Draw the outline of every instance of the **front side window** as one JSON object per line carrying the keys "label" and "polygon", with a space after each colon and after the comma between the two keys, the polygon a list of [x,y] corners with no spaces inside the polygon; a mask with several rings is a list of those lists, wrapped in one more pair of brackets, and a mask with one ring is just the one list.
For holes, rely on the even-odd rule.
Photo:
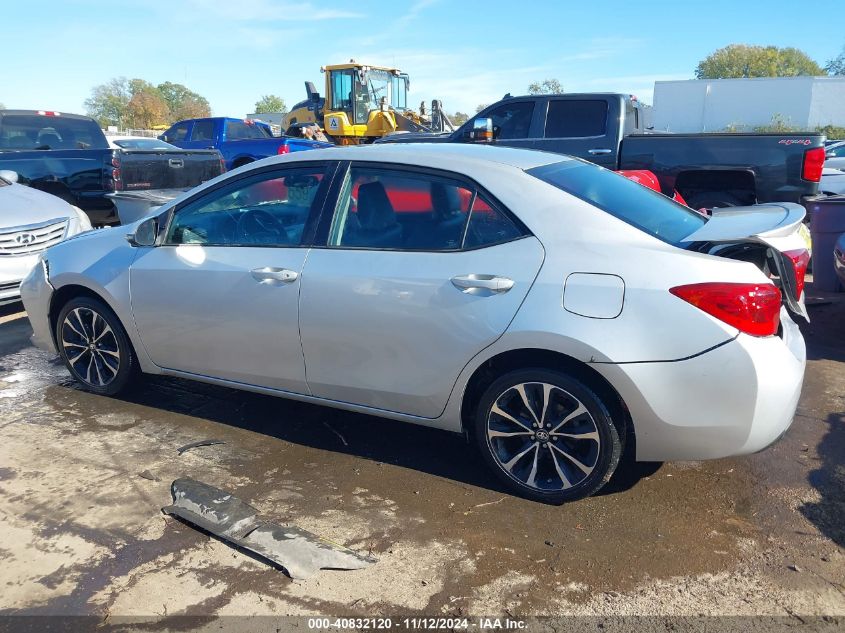
{"label": "front side window", "polygon": [[534,101],[521,101],[523,102],[504,103],[483,116],[487,118],[492,118],[494,137],[499,140],[518,139],[524,139],[528,138],[534,110]]}
{"label": "front side window", "polygon": [[493,208],[475,188],[465,183],[436,175],[353,166],[343,183],[329,236],[329,246],[335,247],[417,251],[451,251],[482,246],[514,239],[523,235],[508,218]]}
{"label": "front side window", "polygon": [[166,140],[170,142],[180,142],[186,139],[190,123],[181,123],[172,127],[165,135]]}
{"label": "front side window", "polygon": [[298,246],[302,244],[304,230],[325,174],[325,167],[295,168],[267,173],[241,180],[206,195],[176,211],[167,232],[165,243],[173,245],[186,244],[198,244],[210,246]]}
{"label": "front side window", "polygon": [[707,221],[705,217],[659,193],[606,169],[577,160],[567,160],[530,169],[525,172],[577,197],[661,240],[677,245],[686,237],[699,228]]}
{"label": "front side window", "polygon": [[191,134],[191,141],[212,141],[214,137],[214,122],[210,120],[200,120],[195,122]]}
{"label": "front side window", "polygon": [[544,137],[549,138],[570,138],[602,136],[606,134],[608,105],[605,100],[553,100],[549,102]]}

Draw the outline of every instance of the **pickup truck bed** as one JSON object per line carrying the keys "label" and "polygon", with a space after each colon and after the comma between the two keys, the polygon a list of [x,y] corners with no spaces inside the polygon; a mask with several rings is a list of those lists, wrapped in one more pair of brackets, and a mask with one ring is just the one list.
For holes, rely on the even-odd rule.
{"label": "pickup truck bed", "polygon": [[116,191],[186,188],[196,186],[224,172],[221,154],[215,150],[196,151],[111,149],[102,131],[94,121],[86,117],[40,111],[0,111],[0,168],[18,172],[18,182],[57,196],[85,210],[94,225],[113,224],[119,221],[112,201],[106,196]]}
{"label": "pickup truck bed", "polygon": [[496,144],[572,155],[614,170],[649,170],[658,178],[662,192],[670,196],[677,190],[693,208],[727,207],[773,201],[800,202],[817,194],[824,155],[824,136],[816,133],[756,134],[717,133],[677,134],[650,132],[644,127],[644,116],[638,102],[629,95],[610,93],[508,96],[483,110],[451,134],[395,134],[376,142],[475,142],[474,127],[490,119]]}
{"label": "pickup truck bed", "polygon": [[177,122],[161,135],[159,139],[181,148],[192,149],[215,149],[221,151],[227,169],[233,169],[257,160],[280,154],[329,147],[334,144],[300,138],[272,136],[269,125],[260,121],[244,120],[227,117],[212,117],[199,119],[189,119]]}

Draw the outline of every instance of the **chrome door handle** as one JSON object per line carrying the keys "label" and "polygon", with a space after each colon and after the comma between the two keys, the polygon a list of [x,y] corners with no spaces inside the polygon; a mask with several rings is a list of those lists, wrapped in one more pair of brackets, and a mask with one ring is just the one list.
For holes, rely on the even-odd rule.
{"label": "chrome door handle", "polygon": [[298,277],[298,273],[288,269],[269,267],[263,267],[251,270],[252,277],[261,283],[273,284],[275,282],[287,284],[294,282]]}
{"label": "chrome door handle", "polygon": [[451,278],[451,283],[458,289],[467,294],[486,296],[508,292],[514,285],[514,281],[509,278],[483,274],[468,274]]}
{"label": "chrome door handle", "polygon": [[592,149],[588,150],[588,153],[592,155],[604,155],[611,154],[612,150],[611,149],[601,148],[595,148],[597,149]]}

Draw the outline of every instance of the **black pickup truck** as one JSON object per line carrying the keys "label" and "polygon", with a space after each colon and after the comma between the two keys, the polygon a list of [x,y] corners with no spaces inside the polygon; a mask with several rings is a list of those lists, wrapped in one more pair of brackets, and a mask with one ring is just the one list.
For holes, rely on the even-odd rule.
{"label": "black pickup truck", "polygon": [[177,149],[167,150],[115,149],[110,146],[103,132],[94,120],[83,116],[47,111],[17,110],[0,110],[0,169],[17,172],[19,182],[55,195],[84,210],[95,225],[114,224],[119,220],[108,194],[123,191],[190,188],[215,177],[225,171],[221,154],[215,150],[190,151]]}
{"label": "black pickup truck", "polygon": [[812,133],[745,134],[722,133],[674,134],[651,132],[645,128],[643,110],[637,100],[629,95],[610,93],[574,94],[507,97],[484,109],[454,132],[445,134],[401,133],[386,137],[377,142],[486,142],[484,130],[492,127],[493,142],[502,145],[574,155],[614,170],[649,170],[657,176],[663,193],[671,195],[678,190],[692,208],[724,207],[776,201],[800,202],[817,193],[824,157],[824,135]]}

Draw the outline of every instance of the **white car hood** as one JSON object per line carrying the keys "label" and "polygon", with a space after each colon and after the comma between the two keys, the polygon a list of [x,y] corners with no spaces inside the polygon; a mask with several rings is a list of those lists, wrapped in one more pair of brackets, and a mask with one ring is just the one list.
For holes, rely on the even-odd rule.
{"label": "white car hood", "polygon": [[12,184],[7,186],[0,186],[0,229],[31,225],[54,219],[63,219],[77,216],[71,205],[60,198],[20,184]]}

